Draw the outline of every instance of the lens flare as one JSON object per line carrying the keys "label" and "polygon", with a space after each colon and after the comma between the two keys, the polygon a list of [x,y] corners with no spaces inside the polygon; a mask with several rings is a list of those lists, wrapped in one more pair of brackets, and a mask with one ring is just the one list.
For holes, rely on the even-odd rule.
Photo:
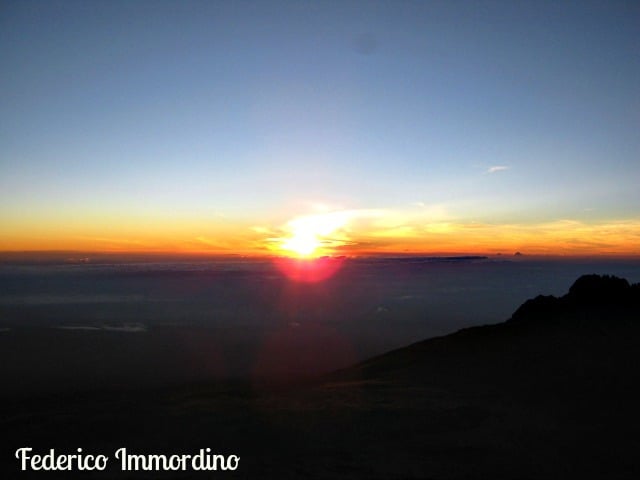
{"label": "lens flare", "polygon": [[287,278],[296,282],[309,283],[315,283],[324,281],[332,277],[340,270],[344,263],[346,257],[322,257],[320,258],[284,258],[276,259],[276,265]]}

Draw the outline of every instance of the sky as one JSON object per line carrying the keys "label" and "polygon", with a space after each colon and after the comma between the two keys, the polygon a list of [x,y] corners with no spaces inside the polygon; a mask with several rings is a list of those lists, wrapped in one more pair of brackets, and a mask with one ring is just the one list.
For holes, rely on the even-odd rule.
{"label": "sky", "polygon": [[640,254],[640,6],[639,2],[447,1],[318,1],[202,2],[180,1],[3,1],[0,8],[0,251],[74,250],[91,251],[205,252],[256,255],[503,253],[578,255]]}

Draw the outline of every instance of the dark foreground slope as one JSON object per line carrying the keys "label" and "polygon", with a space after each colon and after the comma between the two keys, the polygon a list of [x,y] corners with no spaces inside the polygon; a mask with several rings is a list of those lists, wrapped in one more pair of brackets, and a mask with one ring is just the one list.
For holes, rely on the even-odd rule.
{"label": "dark foreground slope", "polygon": [[423,341],[312,382],[276,388],[244,384],[202,385],[154,391],[117,391],[48,396],[35,399],[5,402],[2,411],[3,469],[12,475],[5,478],[76,478],[82,475],[50,472],[29,475],[18,471],[13,453],[17,447],[73,452],[79,446],[86,452],[109,454],[123,446],[134,452],[167,453],[194,453],[201,448],[242,457],[236,472],[122,472],[115,461],[108,472],[85,474],[82,478],[490,478],[637,478],[640,447],[639,399],[640,287],[612,277],[581,277],[562,298],[538,297],[523,304],[506,323],[463,330],[452,335]]}

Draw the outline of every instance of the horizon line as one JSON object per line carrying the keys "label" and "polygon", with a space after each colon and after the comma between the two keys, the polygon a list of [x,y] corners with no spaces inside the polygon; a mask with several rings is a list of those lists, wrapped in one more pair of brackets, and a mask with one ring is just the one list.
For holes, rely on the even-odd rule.
{"label": "horizon line", "polygon": [[599,252],[590,254],[578,253],[529,253],[525,251],[507,252],[480,252],[476,251],[454,252],[430,252],[426,251],[408,252],[376,252],[344,253],[338,252],[311,258],[298,257],[268,253],[244,253],[193,251],[148,251],[132,250],[128,251],[50,250],[0,250],[0,263],[23,261],[32,262],[56,260],[67,264],[86,264],[103,259],[108,259],[124,261],[162,259],[177,261],[185,260],[216,260],[233,259],[264,260],[288,258],[294,260],[312,260],[320,258],[343,258],[352,259],[375,258],[462,258],[469,257],[479,259],[566,259],[605,259],[640,260],[640,254],[624,254],[617,252]]}

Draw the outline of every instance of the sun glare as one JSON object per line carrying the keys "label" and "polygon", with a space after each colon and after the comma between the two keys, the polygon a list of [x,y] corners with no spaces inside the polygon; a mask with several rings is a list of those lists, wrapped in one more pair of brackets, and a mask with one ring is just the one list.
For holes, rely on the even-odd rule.
{"label": "sun glare", "polygon": [[286,255],[303,258],[312,258],[332,253],[331,248],[343,244],[342,237],[338,232],[341,228],[345,226],[349,218],[345,212],[332,212],[329,213],[305,216],[296,218],[288,223],[286,228],[290,234],[287,238],[283,238],[279,247]]}
{"label": "sun glare", "polygon": [[290,252],[300,257],[313,257],[314,252],[316,252],[321,245],[321,243],[313,234],[299,234],[283,242],[281,248],[286,251]]}

